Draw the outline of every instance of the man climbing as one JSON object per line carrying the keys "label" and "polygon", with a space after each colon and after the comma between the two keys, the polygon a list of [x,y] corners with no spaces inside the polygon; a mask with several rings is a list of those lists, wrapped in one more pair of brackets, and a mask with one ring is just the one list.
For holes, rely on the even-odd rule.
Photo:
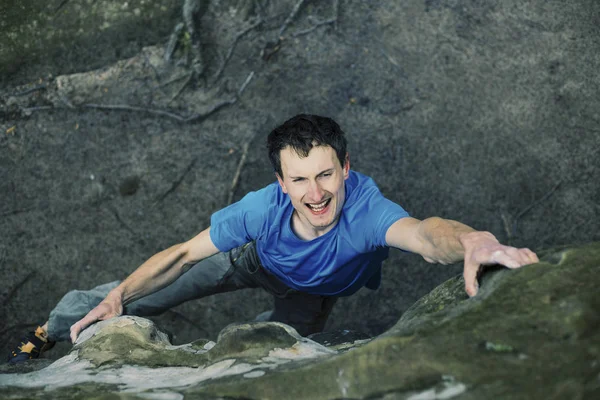
{"label": "man climbing", "polygon": [[303,336],[322,331],[337,297],[351,295],[364,286],[376,290],[381,280],[381,265],[392,247],[419,254],[428,262],[448,264],[464,260],[465,288],[470,297],[478,293],[477,276],[481,264],[498,264],[513,268],[537,262],[538,258],[532,251],[501,245],[490,232],[477,231],[461,223],[436,217],[420,220],[413,218],[399,205],[383,197],[373,180],[351,169],[344,134],[336,122],[329,118],[304,114],[293,117],[272,131],[268,137],[268,151],[277,181],[258,191],[249,193],[239,201],[213,214],[210,226],[189,241],[175,245],[151,257],[122,282],[109,283],[87,291],[68,292],[50,314],[47,323],[28,335],[11,354],[9,361],[15,363],[36,357],[54,341],[70,339],[74,343],[82,330],[95,322],[125,314],[143,316],[157,315],[183,302],[218,293],[245,288],[262,288],[274,296],[274,308],[261,319],[282,322],[292,326]]}

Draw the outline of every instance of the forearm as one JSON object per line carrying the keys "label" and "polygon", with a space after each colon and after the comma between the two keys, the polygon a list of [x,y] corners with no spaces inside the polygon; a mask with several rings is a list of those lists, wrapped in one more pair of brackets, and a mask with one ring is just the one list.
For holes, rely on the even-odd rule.
{"label": "forearm", "polygon": [[426,243],[425,248],[427,253],[423,255],[427,261],[448,264],[464,260],[465,252],[464,244],[465,240],[471,240],[473,236],[486,235],[495,239],[491,233],[487,232],[479,232],[468,226],[457,221],[445,219],[437,217],[433,217],[421,221],[419,227],[419,233]]}
{"label": "forearm", "polygon": [[499,264],[512,268],[517,268],[523,265],[539,262],[537,255],[528,249],[520,249],[500,244],[492,233],[484,231],[477,231],[468,226],[456,221],[443,219],[438,217],[429,218],[421,221],[411,217],[406,217],[398,220],[387,229],[386,236],[386,245],[419,254],[428,262],[448,264],[464,260],[464,269],[465,289],[470,296],[474,296],[477,292],[477,274],[481,264]]}
{"label": "forearm", "polygon": [[185,257],[185,253],[182,249],[183,244],[178,244],[156,254],[145,262],[130,275],[116,288],[109,295],[109,296],[120,300],[123,305],[128,304],[138,299],[154,292],[168,285],[178,278],[184,271]]}
{"label": "forearm", "polygon": [[219,251],[210,238],[210,227],[209,227],[187,242],[173,246],[156,254],[143,264],[106,297],[111,301],[125,305],[167,286],[178,278],[188,269],[204,258],[210,257]]}
{"label": "forearm", "polygon": [[173,246],[154,255],[128,277],[116,288],[109,292],[105,299],[84,317],[71,326],[71,339],[74,344],[80,332],[94,322],[111,318],[122,315],[124,305],[154,292],[170,284],[199,261],[215,254],[219,251],[210,238],[210,227],[209,227],[187,242]]}

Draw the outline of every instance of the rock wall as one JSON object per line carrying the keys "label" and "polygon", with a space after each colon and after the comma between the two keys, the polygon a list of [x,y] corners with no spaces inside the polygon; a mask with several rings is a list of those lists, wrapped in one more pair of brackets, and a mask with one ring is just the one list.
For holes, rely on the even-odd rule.
{"label": "rock wall", "polygon": [[99,323],[84,331],[69,354],[46,368],[25,374],[6,367],[0,377],[0,388],[8,400],[38,397],[62,399],[119,396],[130,398],[176,399],[217,398],[240,399],[457,399],[506,398],[517,399],[592,399],[600,395],[600,317],[597,312],[600,305],[597,288],[600,283],[600,243],[547,252],[540,263],[516,270],[494,269],[483,275],[481,288],[477,297],[467,298],[463,290],[464,283],[459,277],[449,280],[415,303],[390,330],[372,339],[331,341],[331,336],[320,334],[305,339],[285,324],[262,322],[229,326],[221,332],[216,342],[202,340],[176,347],[148,320],[137,317],[123,317]]}
{"label": "rock wall", "polygon": [[[404,206],[414,217],[445,216],[490,231],[503,241],[538,250],[561,244],[600,240],[597,224],[599,189],[598,137],[599,47],[598,37],[600,3],[594,0],[481,2],[413,0],[399,2],[381,1],[306,2],[281,32],[297,1],[260,1],[255,9],[238,0],[213,1],[200,23],[207,67],[204,78],[192,78],[183,45],[171,63],[159,62],[170,31],[181,20],[179,3],[129,1],[127,10],[112,13],[107,29],[98,15],[115,9],[115,1],[55,1],[47,2],[1,2],[0,27],[3,69],[0,98],[0,281],[1,342],[6,350],[26,329],[43,322],[54,304],[69,290],[90,288],[125,276],[154,253],[191,237],[207,226],[212,212],[274,180],[265,154],[264,141],[269,129],[298,112],[326,114],[337,120],[348,134],[352,167],[373,177],[385,195]],[[376,336],[391,327],[412,303],[462,268],[429,265],[416,256],[394,251],[384,267],[383,287],[376,292],[363,291],[338,303],[327,329],[352,329]],[[182,344],[202,335],[213,340],[227,323],[253,320],[255,315],[271,307],[271,300],[260,292],[240,292],[204,299],[181,306],[160,320]],[[233,99],[216,113],[185,123],[170,116],[191,117]],[[40,56],[36,58],[13,56],[20,44]],[[60,24],[73,24],[77,29],[60,28],[60,40],[53,41]],[[136,21],[135,9],[148,6],[158,11],[141,13]],[[73,84],[89,78],[87,89]],[[29,6],[31,14],[23,14],[20,7]],[[318,24],[336,16],[337,22]],[[237,92],[251,75],[243,93]],[[57,16],[50,16],[63,3]]]}
{"label": "rock wall", "polygon": [[171,32],[172,22],[180,12],[181,4],[179,0],[160,1],[132,0],[124,2],[112,1],[74,0],[67,1],[55,0],[41,2],[31,0],[8,1],[0,5],[0,85],[9,85],[11,75],[16,75],[17,79],[27,82],[27,78],[34,79],[41,77],[40,72],[54,75],[81,71],[99,67],[112,61],[131,56],[137,52],[140,44],[150,44],[160,40]]}

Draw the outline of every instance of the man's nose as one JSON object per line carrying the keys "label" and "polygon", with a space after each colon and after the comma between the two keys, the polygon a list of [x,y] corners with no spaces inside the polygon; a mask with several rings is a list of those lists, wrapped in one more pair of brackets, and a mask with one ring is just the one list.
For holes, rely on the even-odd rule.
{"label": "man's nose", "polygon": [[313,181],[309,183],[308,195],[311,202],[319,202],[323,199],[324,192],[320,186],[316,181]]}

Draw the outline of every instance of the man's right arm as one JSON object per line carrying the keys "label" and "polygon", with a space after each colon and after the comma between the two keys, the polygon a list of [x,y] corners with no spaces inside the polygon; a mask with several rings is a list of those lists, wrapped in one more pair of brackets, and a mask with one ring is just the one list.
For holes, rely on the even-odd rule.
{"label": "man's right arm", "polygon": [[210,237],[210,227],[187,242],[175,245],[154,255],[140,266],[117,287],[111,291],[103,301],[83,318],[71,327],[71,339],[74,344],[81,331],[94,322],[111,318],[122,314],[123,306],[163,288],[169,285],[196,263],[219,252]]}

